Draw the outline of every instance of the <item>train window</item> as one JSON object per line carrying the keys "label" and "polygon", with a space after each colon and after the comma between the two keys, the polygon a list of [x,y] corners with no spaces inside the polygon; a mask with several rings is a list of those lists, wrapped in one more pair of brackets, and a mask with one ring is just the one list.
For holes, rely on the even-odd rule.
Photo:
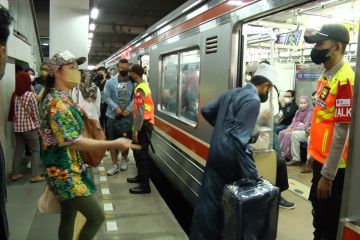
{"label": "train window", "polygon": [[181,89],[180,93],[181,105],[181,110],[180,115],[194,122],[197,122],[198,108],[199,81],[199,74],[200,54],[200,50],[191,50],[193,51],[184,52],[180,54],[180,66],[181,70],[180,77],[180,83]]}
{"label": "train window", "polygon": [[161,109],[167,112],[175,114],[177,113],[176,109],[177,103],[177,91],[178,87],[177,78],[178,58],[178,54],[171,54],[173,55],[164,56],[163,61],[162,85],[161,104]]}
{"label": "train window", "polygon": [[200,53],[200,49],[190,49],[192,50],[181,51],[163,56],[162,67],[162,77],[161,100],[161,109],[162,111],[180,119],[191,125],[195,125],[197,121],[198,115],[199,84]]}

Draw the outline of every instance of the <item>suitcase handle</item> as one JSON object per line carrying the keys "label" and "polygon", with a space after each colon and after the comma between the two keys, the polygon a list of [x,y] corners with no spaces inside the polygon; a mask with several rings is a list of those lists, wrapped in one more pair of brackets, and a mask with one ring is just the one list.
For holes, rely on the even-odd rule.
{"label": "suitcase handle", "polygon": [[258,184],[259,183],[263,182],[263,180],[259,177],[255,178],[243,178],[237,181],[237,185],[240,186],[247,186],[252,185],[254,186]]}

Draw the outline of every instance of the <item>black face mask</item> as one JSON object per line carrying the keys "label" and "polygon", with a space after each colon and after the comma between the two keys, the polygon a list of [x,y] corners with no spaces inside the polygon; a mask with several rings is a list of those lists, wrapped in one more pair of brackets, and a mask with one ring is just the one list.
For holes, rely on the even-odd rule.
{"label": "black face mask", "polygon": [[99,81],[103,80],[104,77],[102,76],[104,75],[98,74],[96,76],[95,74],[94,81],[97,82],[101,82]]}
{"label": "black face mask", "polygon": [[267,93],[263,95],[259,95],[260,101],[263,103],[267,101],[269,96],[269,94]]}
{"label": "black face mask", "polygon": [[131,82],[134,83],[135,83],[135,80],[130,76],[128,77]]}
{"label": "black face mask", "polygon": [[127,70],[122,70],[119,72],[121,76],[126,77],[127,76],[129,71]]}
{"label": "black face mask", "polygon": [[311,60],[316,64],[320,64],[326,62],[332,56],[327,56],[331,48],[327,49],[321,49],[323,50],[313,48],[311,52]]}

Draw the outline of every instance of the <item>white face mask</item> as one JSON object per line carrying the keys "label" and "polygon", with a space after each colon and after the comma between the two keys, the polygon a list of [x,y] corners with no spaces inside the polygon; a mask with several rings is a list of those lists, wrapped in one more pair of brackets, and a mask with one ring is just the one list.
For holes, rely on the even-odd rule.
{"label": "white face mask", "polygon": [[292,101],[291,97],[285,97],[285,101],[284,99],[285,103],[287,103],[287,104],[292,102]]}
{"label": "white face mask", "polygon": [[30,76],[31,81],[32,83],[35,79],[35,76],[31,75]]}
{"label": "white face mask", "polygon": [[247,74],[245,76],[245,80],[246,82],[250,82],[251,78],[251,75]]}

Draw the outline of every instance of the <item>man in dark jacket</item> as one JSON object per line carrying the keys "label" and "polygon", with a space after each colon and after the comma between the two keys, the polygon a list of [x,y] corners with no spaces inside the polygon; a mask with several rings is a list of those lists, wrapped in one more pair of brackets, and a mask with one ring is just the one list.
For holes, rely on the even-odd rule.
{"label": "man in dark jacket", "polygon": [[281,131],[287,128],[292,122],[293,117],[294,117],[297,110],[298,110],[298,106],[295,101],[295,91],[291,90],[287,90],[285,93],[284,97],[285,101],[285,105],[280,109],[279,117],[279,121],[275,127],[275,133],[277,134]]}
{"label": "man in dark jacket", "polygon": [[260,102],[265,102],[276,78],[276,72],[274,68],[264,63],[259,65],[258,69],[252,78],[249,84],[242,88],[237,88],[226,92],[211,102],[207,106],[202,109],[202,115],[214,128],[210,146],[208,159],[199,193],[199,198],[194,210],[190,239],[193,240],[216,240],[221,239],[221,234],[223,226],[223,214],[221,202],[223,187],[227,184],[244,177],[255,178],[258,176],[251,149],[249,144],[259,112]]}
{"label": "man in dark jacket", "polygon": [[[1,143],[0,141],[0,239],[4,240],[8,239],[9,235],[8,223],[7,219],[5,201],[6,203],[6,171],[5,160]],[[8,37],[10,32],[9,27],[12,19],[8,11],[0,4],[0,81],[5,73],[5,67],[7,59],[6,49],[6,45]]]}

